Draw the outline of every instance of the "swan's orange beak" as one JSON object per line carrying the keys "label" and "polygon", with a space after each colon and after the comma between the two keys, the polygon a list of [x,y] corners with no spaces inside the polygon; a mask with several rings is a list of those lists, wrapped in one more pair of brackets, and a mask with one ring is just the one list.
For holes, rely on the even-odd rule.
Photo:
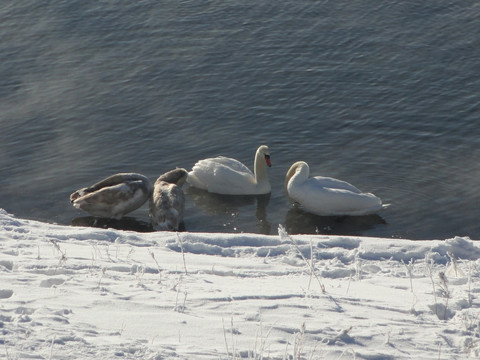
{"label": "swan's orange beak", "polygon": [[270,155],[265,155],[265,158],[266,164],[269,166],[267,167],[271,167]]}

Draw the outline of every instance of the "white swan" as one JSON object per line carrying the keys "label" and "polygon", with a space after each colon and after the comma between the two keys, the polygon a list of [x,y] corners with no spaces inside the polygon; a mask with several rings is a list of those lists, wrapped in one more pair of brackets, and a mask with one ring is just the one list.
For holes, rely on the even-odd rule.
{"label": "white swan", "polygon": [[347,215],[369,215],[377,212],[386,206],[382,204],[381,199],[370,193],[364,193],[354,186],[346,182],[332,178],[318,176],[309,178],[310,169],[306,162],[300,161],[293,164],[287,172],[285,180],[285,189],[288,197],[291,202],[300,204],[307,212],[322,216]]}
{"label": "white swan", "polygon": [[160,176],[155,183],[152,196],[150,203],[150,216],[154,230],[163,230],[174,231],[178,230],[183,220],[185,199],[183,191],[181,187],[184,183],[187,177],[188,173],[186,169],[177,168],[166,173]]}
{"label": "white swan", "polygon": [[141,174],[131,173],[119,173],[102,180],[89,187],[78,190],[70,195],[70,200],[73,206],[86,212],[94,216],[101,217],[119,219],[124,215],[135,210],[144,204],[149,198],[152,191],[152,185],[149,179]]}
{"label": "white swan", "polygon": [[196,163],[188,175],[187,181],[191,186],[206,190],[213,193],[228,195],[254,195],[267,194],[271,192],[271,186],[268,177],[265,165],[271,166],[270,159],[270,152],[268,146],[262,145],[256,150],[254,165],[254,174],[243,164],[237,160],[223,156],[201,160]]}

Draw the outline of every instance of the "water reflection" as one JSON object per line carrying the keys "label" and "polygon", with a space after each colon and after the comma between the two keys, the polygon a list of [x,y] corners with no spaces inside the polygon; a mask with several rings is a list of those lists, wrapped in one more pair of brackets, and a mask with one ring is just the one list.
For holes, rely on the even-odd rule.
{"label": "water reflection", "polygon": [[371,229],[380,224],[386,224],[386,221],[378,214],[362,216],[320,216],[308,213],[295,206],[288,211],[285,222],[286,229],[289,234],[314,234],[357,235],[361,235],[367,230]]}
{"label": "water reflection", "polygon": [[73,227],[74,226],[94,227],[99,228],[111,228],[119,230],[124,230],[140,232],[153,232],[154,230],[150,222],[139,220],[132,217],[124,217],[118,220],[114,219],[103,218],[91,216],[86,216],[84,217],[78,217],[73,219],[71,223]]}
{"label": "water reflection", "polygon": [[189,187],[184,191],[193,201],[196,209],[197,207],[208,214],[214,215],[229,214],[239,214],[242,207],[255,206],[255,216],[257,220],[257,225],[261,234],[270,234],[271,226],[270,222],[267,219],[267,211],[266,209],[269,203],[271,194],[259,195],[224,195],[211,193],[197,188]]}

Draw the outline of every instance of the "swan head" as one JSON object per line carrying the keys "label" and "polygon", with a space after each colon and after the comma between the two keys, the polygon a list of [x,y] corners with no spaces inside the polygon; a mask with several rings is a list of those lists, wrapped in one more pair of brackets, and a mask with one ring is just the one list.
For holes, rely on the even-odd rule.
{"label": "swan head", "polygon": [[306,177],[308,177],[309,167],[307,163],[303,161],[298,161],[291,165],[291,166],[287,172],[285,177],[284,188],[286,194],[291,203],[295,202],[290,198],[288,191],[288,185],[292,177],[299,172],[305,169],[306,169],[307,173]]}
{"label": "swan head", "polygon": [[173,170],[171,170],[161,175],[157,180],[157,182],[161,182],[162,181],[170,183],[175,184],[178,186],[182,186],[185,182],[187,178],[188,174],[187,170],[183,168],[177,168]]}
{"label": "swan head", "polygon": [[271,167],[270,155],[270,151],[268,146],[266,145],[261,145],[257,150],[256,154],[257,154],[256,158],[261,157],[263,157],[268,167]]}

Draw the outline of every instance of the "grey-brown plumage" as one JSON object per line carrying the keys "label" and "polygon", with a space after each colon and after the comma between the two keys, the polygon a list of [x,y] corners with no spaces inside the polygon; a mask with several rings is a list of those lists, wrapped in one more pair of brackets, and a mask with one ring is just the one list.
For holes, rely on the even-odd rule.
{"label": "grey-brown plumage", "polygon": [[185,169],[179,168],[170,171],[160,176],[155,183],[152,196],[150,203],[150,215],[153,227],[157,230],[163,230],[174,231],[178,230],[180,225],[183,221],[185,198],[183,191],[181,187],[184,183],[187,177],[188,173]]}
{"label": "grey-brown plumage", "polygon": [[146,177],[140,174],[132,173],[119,173],[102,180],[89,187],[78,190],[70,195],[70,200],[74,207],[78,208],[94,216],[109,218],[119,219],[126,214],[135,210],[144,204],[150,197],[152,190],[152,185],[150,180]]}

